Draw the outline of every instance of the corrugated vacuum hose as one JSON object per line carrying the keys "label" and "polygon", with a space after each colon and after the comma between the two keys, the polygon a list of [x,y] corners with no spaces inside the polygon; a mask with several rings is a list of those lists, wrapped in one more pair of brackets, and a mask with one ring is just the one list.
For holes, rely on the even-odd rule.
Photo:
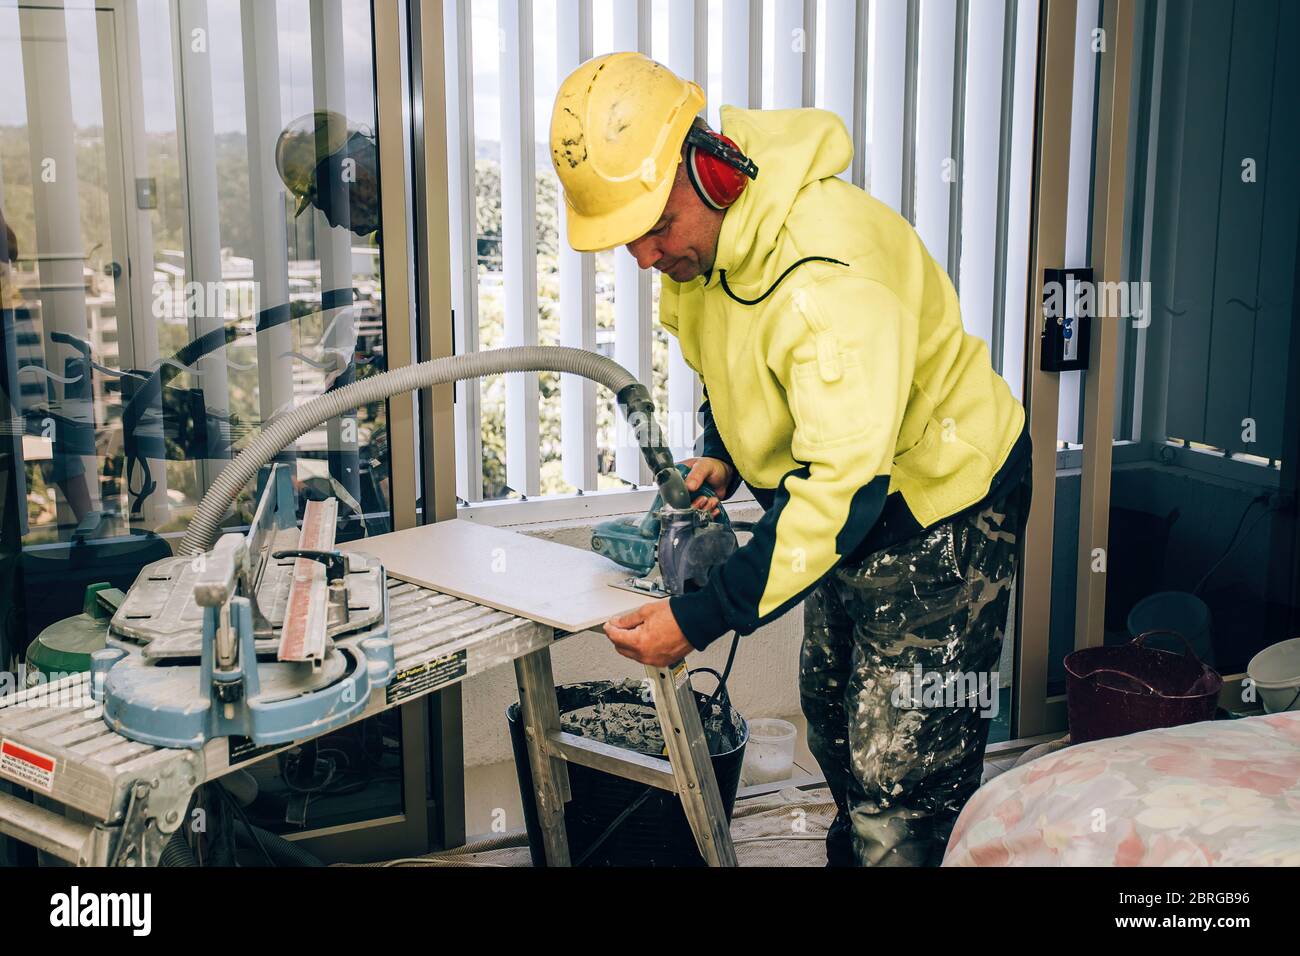
{"label": "corrugated vacuum hose", "polygon": [[662,439],[648,390],[618,363],[596,353],[564,346],[519,346],[441,358],[384,372],[325,394],[267,421],[259,434],[219,474],[201,500],[176,552],[180,555],[203,553],[214,546],[222,520],[238,494],[278,453],[307,432],[349,410],[405,392],[461,380],[514,372],[547,371],[575,374],[592,380],[612,390],[641,448],[666,504],[683,509],[691,507],[691,496]]}

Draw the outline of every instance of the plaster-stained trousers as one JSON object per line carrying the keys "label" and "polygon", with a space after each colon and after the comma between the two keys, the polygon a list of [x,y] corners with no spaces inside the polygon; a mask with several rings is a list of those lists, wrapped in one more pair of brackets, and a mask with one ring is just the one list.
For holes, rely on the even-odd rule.
{"label": "plaster-stained trousers", "polygon": [[[839,809],[826,841],[829,865],[939,865],[956,816],[980,782],[990,720],[986,705],[996,706],[997,694],[991,676],[998,671],[1018,549],[1032,493],[1028,468],[1022,480],[997,502],[980,511],[944,521],[897,545],[838,567],[805,599],[805,631],[800,664],[800,691],[810,744]],[[970,696],[965,706],[938,706],[940,700],[959,701],[976,686],[984,687],[982,700]],[[955,694],[941,699],[939,680],[948,680]]]}

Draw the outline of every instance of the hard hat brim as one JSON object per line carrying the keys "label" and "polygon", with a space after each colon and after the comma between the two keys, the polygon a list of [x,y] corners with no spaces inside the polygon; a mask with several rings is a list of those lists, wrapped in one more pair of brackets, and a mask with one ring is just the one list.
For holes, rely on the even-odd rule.
{"label": "hard hat brim", "polygon": [[615,248],[636,240],[653,228],[663,211],[676,178],[676,165],[660,183],[633,202],[600,217],[583,216],[566,202],[566,233],[569,244],[577,252],[596,252]]}

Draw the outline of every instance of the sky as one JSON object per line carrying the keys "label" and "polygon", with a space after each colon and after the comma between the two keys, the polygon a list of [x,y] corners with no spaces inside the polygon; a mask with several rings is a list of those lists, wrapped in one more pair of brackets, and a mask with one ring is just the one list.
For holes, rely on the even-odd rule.
{"label": "sky", "polygon": [[[69,0],[66,11],[38,11],[21,17],[13,0],[0,0],[0,62],[20,64],[27,73],[35,68],[23,56],[48,55],[52,46],[61,46],[60,31],[66,31],[67,64],[74,120],[77,127],[98,126],[104,121],[98,30],[124,30],[113,13],[93,11],[88,0]],[[245,120],[240,0],[207,0],[207,55],[211,73],[213,122],[217,133],[244,132]],[[139,46],[145,128],[150,132],[174,131],[176,127],[172,24],[167,0],[138,0],[140,12]],[[257,0],[276,4],[282,119],[284,123],[312,109],[311,19],[307,0]],[[344,85],[347,115],[370,126],[374,112],[369,5],[365,0],[341,0]],[[28,106],[23,97],[0,98],[0,125],[26,125]]]}

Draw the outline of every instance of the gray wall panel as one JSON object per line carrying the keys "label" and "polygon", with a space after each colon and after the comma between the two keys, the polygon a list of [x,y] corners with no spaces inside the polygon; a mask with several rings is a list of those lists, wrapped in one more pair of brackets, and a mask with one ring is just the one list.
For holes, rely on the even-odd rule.
{"label": "gray wall panel", "polygon": [[[1152,320],[1171,324],[1167,419],[1167,434],[1198,439],[1205,430],[1205,386],[1209,356],[1221,166],[1233,5],[1212,0],[1201,0],[1185,9],[1190,26],[1184,61],[1186,94],[1181,106],[1185,118],[1181,140],[1170,139],[1162,143],[1159,174],[1167,173],[1174,164],[1180,166],[1180,187],[1158,214],[1157,229],[1176,221],[1172,270],[1152,282],[1165,284],[1164,306]],[[1171,11],[1171,29],[1179,20]],[[1177,205],[1176,219],[1171,205]]]}
{"label": "gray wall panel", "polygon": [[1219,448],[1254,453],[1256,442],[1243,442],[1243,421],[1248,417],[1265,193],[1264,161],[1268,151],[1276,30],[1278,10],[1276,0],[1238,1],[1234,10],[1221,173],[1209,363],[1205,389],[1206,426],[1205,441]]}
{"label": "gray wall panel", "polygon": [[1264,195],[1263,234],[1259,265],[1258,306],[1249,413],[1257,422],[1257,442],[1252,452],[1270,458],[1282,458],[1288,373],[1295,374],[1288,361],[1294,316],[1294,298],[1297,236],[1300,229],[1300,182],[1295,173],[1296,158],[1300,151],[1300,67],[1295,48],[1300,44],[1300,3],[1281,3],[1277,35],[1279,54],[1276,58],[1268,154],[1261,164]]}

